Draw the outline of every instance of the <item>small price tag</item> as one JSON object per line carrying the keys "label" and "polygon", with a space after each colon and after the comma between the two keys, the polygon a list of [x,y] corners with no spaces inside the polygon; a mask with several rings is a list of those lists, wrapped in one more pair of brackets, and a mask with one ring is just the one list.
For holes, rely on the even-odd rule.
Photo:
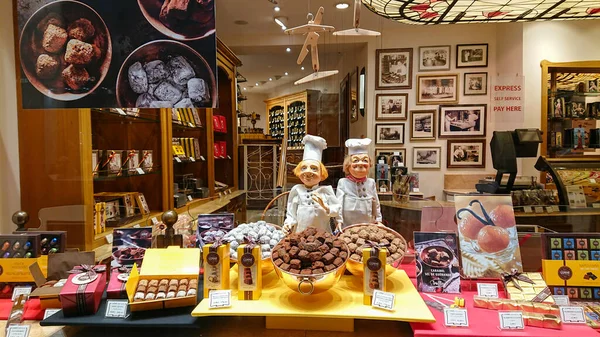
{"label": "small price tag", "polygon": [[574,324],[586,324],[584,310],[582,307],[568,306],[559,306],[560,313],[563,323]]}
{"label": "small price tag", "polygon": [[18,287],[15,287],[13,291],[13,293],[11,299],[13,301],[19,297],[20,295],[24,295],[25,299],[28,297],[32,290],[32,287],[30,286],[22,286]]}
{"label": "small price tag", "polygon": [[596,184],[596,179],[592,178],[589,179],[589,180],[591,184]]}
{"label": "small price tag", "polygon": [[195,127],[193,123],[189,122],[188,121],[188,125],[191,127]]}
{"label": "small price tag", "polygon": [[444,322],[447,327],[453,326],[458,327],[468,327],[469,325],[467,311],[466,309],[450,308],[444,308]]}
{"label": "small price tag", "polygon": [[140,228],[141,227],[140,224],[137,224],[132,227],[134,228]]}
{"label": "small price tag", "polygon": [[200,159],[203,161],[206,161],[205,157],[201,156],[200,155]]}
{"label": "small price tag", "polygon": [[218,197],[221,198],[223,198],[223,193],[219,192],[221,193],[218,193]]}
{"label": "small price tag", "polygon": [[384,160],[379,160],[379,164],[384,164],[385,163]]}
{"label": "small price tag", "polygon": [[105,238],[107,242],[107,243],[112,244],[113,242],[113,234],[108,234]]}
{"label": "small price tag", "polygon": [[107,318],[127,318],[128,301],[124,300],[107,300],[107,306],[105,316]]}
{"label": "small price tag", "polygon": [[419,193],[420,192],[419,188],[413,188],[413,193]]}
{"label": "small price tag", "polygon": [[174,157],[174,160],[179,163],[181,163],[181,159],[178,157]]}
{"label": "small price tag", "polygon": [[233,159],[228,155],[227,155],[227,159]]}
{"label": "small price tag", "polygon": [[192,162],[196,162],[195,158],[193,157],[189,157],[189,160]]}
{"label": "small price tag", "polygon": [[28,337],[30,329],[30,325],[10,325],[7,331],[7,337]]}
{"label": "small price tag", "polygon": [[405,166],[403,162],[400,162],[399,165],[400,167],[404,167]]}
{"label": "small price tag", "polygon": [[546,212],[548,213],[552,213],[554,212],[554,208],[550,206],[547,206],[546,208]]}
{"label": "small price tag", "polygon": [[57,312],[61,310],[62,309],[46,309],[44,313],[44,317],[43,318],[44,320],[53,315]]}
{"label": "small price tag", "polygon": [[502,330],[524,330],[524,324],[523,315],[521,311],[507,311],[505,312],[499,312],[499,316],[500,328]]}
{"label": "small price tag", "polygon": [[395,294],[378,290],[373,291],[372,305],[374,308],[385,309],[383,310],[393,311],[395,306]]}
{"label": "small price tag", "polygon": [[544,207],[542,206],[536,206],[535,209],[535,213],[544,213]]}
{"label": "small price tag", "polygon": [[188,195],[187,197],[188,201],[193,201],[193,199],[191,195]]}
{"label": "small price tag", "polygon": [[209,309],[221,308],[230,307],[231,305],[231,290],[212,290],[209,294]]}
{"label": "small price tag", "polygon": [[156,217],[153,217],[151,220],[151,221],[153,224],[154,225],[158,225],[159,222]]}
{"label": "small price tag", "polygon": [[119,114],[122,115],[127,115],[126,112],[122,109],[118,108],[116,109]]}
{"label": "small price tag", "polygon": [[136,168],[136,172],[141,175],[145,174],[145,171],[141,168]]}
{"label": "small price tag", "polygon": [[569,306],[570,304],[570,300],[568,296],[566,295],[552,295],[556,305],[561,306]]}
{"label": "small price tag", "polygon": [[523,208],[525,213],[533,213],[533,210],[531,206],[524,206]]}
{"label": "small price tag", "polygon": [[560,212],[560,209],[558,205],[553,205],[552,207],[555,213],[556,212]]}
{"label": "small price tag", "polygon": [[594,208],[600,208],[600,203],[593,203],[592,206]]}
{"label": "small price tag", "polygon": [[498,298],[498,285],[494,283],[477,283],[477,285],[478,295],[482,297],[493,298]]}

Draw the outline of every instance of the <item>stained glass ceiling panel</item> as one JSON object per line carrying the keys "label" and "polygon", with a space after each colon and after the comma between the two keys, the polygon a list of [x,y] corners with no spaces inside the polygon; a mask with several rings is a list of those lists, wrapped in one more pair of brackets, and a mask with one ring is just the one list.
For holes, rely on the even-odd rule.
{"label": "stained glass ceiling panel", "polygon": [[488,0],[482,1],[474,0],[362,0],[363,4],[373,12],[384,17],[403,23],[410,24],[430,25],[441,24],[505,22],[594,19],[600,18],[600,0]]}

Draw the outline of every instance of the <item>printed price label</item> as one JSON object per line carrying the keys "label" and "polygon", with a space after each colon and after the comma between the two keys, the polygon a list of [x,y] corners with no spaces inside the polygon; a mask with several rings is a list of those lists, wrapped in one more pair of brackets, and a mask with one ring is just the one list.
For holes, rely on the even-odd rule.
{"label": "printed price label", "polygon": [[596,179],[592,178],[589,179],[589,180],[591,184],[596,184]]}
{"label": "printed price label", "polygon": [[116,108],[118,109],[116,109],[119,114],[123,115],[127,115],[126,112],[122,109]]}
{"label": "printed price label", "polygon": [[552,295],[556,305],[561,306],[569,306],[570,304],[570,300],[568,296],[566,295]]}
{"label": "printed price label", "polygon": [[23,286],[19,287],[15,287],[13,291],[13,293],[11,299],[13,301],[19,297],[20,295],[24,295],[24,296],[26,300],[32,290],[32,287],[30,286]]}
{"label": "printed price label", "polygon": [[556,212],[560,212],[560,209],[558,205],[556,205],[552,206],[552,207],[555,213]]}
{"label": "printed price label", "polygon": [[544,207],[542,206],[536,206],[535,209],[535,213],[544,213]]}
{"label": "printed price label", "polygon": [[227,155],[227,159],[233,159],[228,155]]}
{"label": "printed price label", "polygon": [[498,285],[494,283],[495,284],[487,283],[477,283],[478,295],[482,297],[493,298],[498,298]]}
{"label": "printed price label", "polygon": [[105,316],[107,318],[127,318],[128,301],[124,300],[107,300],[107,306]]}
{"label": "printed price label", "polygon": [[137,224],[132,227],[134,228],[140,228],[141,227],[140,224]]}
{"label": "printed price label", "polygon": [[447,327],[453,326],[458,327],[468,327],[469,325],[467,311],[466,309],[448,308],[444,308],[444,322]]}
{"label": "printed price label", "polygon": [[231,305],[231,290],[212,290],[209,294],[209,309],[221,308],[230,307]]}
{"label": "printed price label", "polygon": [[145,174],[145,171],[141,168],[136,168],[136,172],[141,175]]}
{"label": "printed price label", "polygon": [[193,157],[189,157],[189,160],[192,162],[196,162],[195,158]]}
{"label": "printed price label", "polygon": [[159,222],[156,217],[153,217],[151,220],[151,221],[153,224],[154,225],[158,225]]}
{"label": "printed price label", "polygon": [[592,206],[594,208],[600,208],[600,203],[593,203]]}
{"label": "printed price label", "polygon": [[187,197],[188,201],[193,201],[193,199],[191,195],[188,195]]}
{"label": "printed price label", "polygon": [[585,316],[583,307],[567,306],[560,306],[560,313],[563,323],[574,324],[586,324]]}
{"label": "printed price label", "polygon": [[419,188],[413,188],[413,192],[415,193],[419,193],[420,192]]}
{"label": "printed price label", "polygon": [[546,212],[548,213],[552,213],[554,212],[554,208],[550,206],[547,206],[546,208]]}
{"label": "printed price label", "polygon": [[175,161],[179,163],[181,163],[181,159],[178,157],[174,157]]}
{"label": "printed price label", "polygon": [[518,311],[510,311],[506,312],[499,312],[500,330],[520,330],[524,329],[524,323],[523,316],[522,312]]}
{"label": "printed price label", "polygon": [[28,337],[30,329],[30,325],[10,325],[7,331],[7,337]]}
{"label": "printed price label", "polygon": [[372,304],[373,308],[378,308],[386,310],[393,311],[395,306],[395,294],[378,290],[373,291]]}
{"label": "printed price label", "polygon": [[191,127],[195,127],[193,123],[189,122],[188,121],[188,125]]}
{"label": "printed price label", "polygon": [[205,157],[201,156],[200,155],[200,159],[203,161],[206,161]]}
{"label": "printed price label", "polygon": [[525,213],[533,213],[533,210],[531,206],[524,206],[523,208]]}
{"label": "printed price label", "polygon": [[113,242],[113,234],[108,234],[105,238],[107,242],[107,243],[112,244]]}
{"label": "printed price label", "polygon": [[44,320],[53,315],[57,312],[61,310],[62,309],[46,309],[44,313],[44,317],[43,318]]}

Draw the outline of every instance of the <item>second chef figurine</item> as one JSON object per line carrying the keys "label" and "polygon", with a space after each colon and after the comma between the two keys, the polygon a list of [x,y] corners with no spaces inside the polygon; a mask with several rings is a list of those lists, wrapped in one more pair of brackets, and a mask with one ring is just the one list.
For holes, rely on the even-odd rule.
{"label": "second chef figurine", "polygon": [[294,174],[301,180],[303,184],[298,184],[293,187],[288,196],[286,218],[283,227],[283,231],[287,234],[296,232],[300,232],[310,226],[331,233],[330,218],[335,218],[336,225],[340,226],[339,215],[341,205],[337,198],[331,186],[319,186],[319,183],[328,178],[327,170],[321,161],[322,157],[322,151],[327,148],[326,140],[318,136],[306,135],[301,142],[305,145],[303,159],[294,170]]}
{"label": "second chef figurine", "polygon": [[361,223],[380,223],[382,218],[375,180],[367,177],[372,164],[372,160],[368,153],[368,148],[372,139],[365,138],[363,139],[348,139],[345,144],[348,149],[348,154],[345,159],[343,165],[344,173],[348,176],[339,180],[337,190],[337,197],[342,204],[342,210],[341,215],[338,219],[343,223],[343,227]]}

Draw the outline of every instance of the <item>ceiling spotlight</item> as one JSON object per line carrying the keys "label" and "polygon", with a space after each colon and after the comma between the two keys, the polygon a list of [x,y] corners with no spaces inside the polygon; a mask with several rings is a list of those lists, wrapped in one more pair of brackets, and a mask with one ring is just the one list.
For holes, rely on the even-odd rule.
{"label": "ceiling spotlight", "polygon": [[345,3],[337,3],[336,6],[337,9],[345,9],[349,8],[349,4]]}
{"label": "ceiling spotlight", "polygon": [[286,52],[291,52],[291,48],[287,47],[286,50]]}
{"label": "ceiling spotlight", "polygon": [[248,89],[245,87],[242,89],[245,91]]}
{"label": "ceiling spotlight", "polygon": [[272,81],[272,78],[269,78],[269,81]]}
{"label": "ceiling spotlight", "polygon": [[306,69],[302,66],[301,69],[302,70]]}
{"label": "ceiling spotlight", "polygon": [[283,17],[275,17],[274,19],[275,23],[276,23],[280,26],[282,30],[286,30],[287,29],[286,25],[287,21],[287,18]]}
{"label": "ceiling spotlight", "polygon": [[258,81],[256,84],[255,82],[255,86],[259,86],[259,85]]}
{"label": "ceiling spotlight", "polygon": [[274,9],[275,12],[278,12],[282,9],[278,6],[275,6]]}
{"label": "ceiling spotlight", "polygon": [[284,72],[286,73],[283,75],[288,76],[288,72]]}

